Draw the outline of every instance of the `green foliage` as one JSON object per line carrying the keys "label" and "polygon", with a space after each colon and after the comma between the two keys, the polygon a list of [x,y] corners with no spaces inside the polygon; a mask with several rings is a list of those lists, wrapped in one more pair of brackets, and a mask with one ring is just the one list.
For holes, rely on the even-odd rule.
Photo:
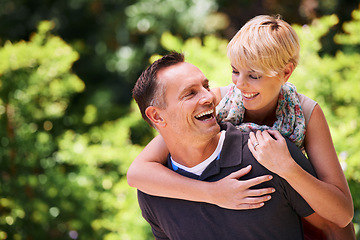
{"label": "green foliage", "polygon": [[[126,180],[126,171],[131,161],[140,152],[140,147],[128,140],[134,119],[138,123],[141,115],[136,111],[121,119],[91,128],[88,132],[81,134],[56,123],[64,116],[71,95],[84,89],[84,84],[71,70],[72,65],[78,58],[78,54],[60,38],[52,35],[48,32],[52,28],[53,22],[42,22],[39,26],[38,32],[33,35],[29,42],[7,43],[0,50],[0,59],[2,63],[0,70],[0,117],[1,125],[0,138],[1,142],[0,155],[0,239],[145,239],[149,233],[145,221],[140,218],[141,214],[137,206],[136,191],[128,187]],[[93,121],[96,110],[88,105],[83,121],[89,123]]]}
{"label": "green foliage", "polygon": [[209,34],[218,30],[217,25],[207,28],[203,26],[212,23],[207,21],[210,19],[209,13],[210,13],[217,9],[217,4],[215,0],[196,1],[186,0],[181,1],[175,0],[143,0],[135,3],[126,8],[126,13],[129,18],[128,24],[131,28],[143,33],[148,32],[163,32],[169,30],[169,23],[175,28],[181,28],[176,31],[177,32],[189,33],[190,35]]}
{"label": "green foliage", "polygon": [[[86,83],[86,91],[72,95],[67,107],[67,111],[64,117],[64,123],[69,127],[85,132],[94,125],[99,125],[106,121],[113,120],[126,114],[131,101],[131,90],[137,78],[145,67],[148,59],[154,52],[163,54],[164,50],[159,43],[162,33],[167,31],[187,37],[192,36],[201,36],[205,34],[213,33],[224,27],[227,19],[224,14],[216,14],[218,5],[216,0],[204,0],[200,1],[186,0],[119,0],[115,1],[83,0],[31,0],[0,0],[0,21],[2,25],[0,29],[0,43],[1,47],[6,41],[16,42],[22,39],[27,40],[30,34],[35,31],[37,25],[40,20],[49,20],[56,23],[52,32],[61,37],[75,49],[80,57],[73,65],[73,71]],[[83,122],[83,115],[86,110],[96,110],[96,114],[90,120],[87,116]]]}
{"label": "green foliage", "polygon": [[[103,123],[103,125],[91,128],[89,132],[84,134],[79,134],[71,130],[66,131],[59,141],[59,149],[56,154],[57,162],[67,166],[72,170],[66,173],[71,182],[72,192],[81,205],[72,210],[82,211],[77,218],[69,221],[76,221],[77,225],[73,225],[72,229],[78,232],[81,238],[90,239],[145,239],[149,234],[147,225],[141,217],[141,213],[138,207],[135,189],[130,189],[126,181],[126,172],[131,162],[141,150],[140,146],[134,145],[129,141],[130,135],[130,130],[134,121],[137,122],[142,118],[138,111],[134,111],[128,116],[115,121]],[[83,231],[86,226],[88,231]],[[136,108],[134,103],[132,109]]]}
{"label": "green foliage", "polygon": [[353,20],[349,22],[344,23],[343,25],[343,29],[346,34],[339,34],[335,36],[335,42],[339,44],[358,45],[360,44],[360,38],[358,33],[360,32],[360,10],[355,10],[352,12],[352,16]]}
{"label": "green foliage", "polygon": [[84,83],[70,71],[74,61],[78,59],[78,54],[60,38],[50,35],[49,31],[52,27],[52,22],[42,22],[37,33],[32,36],[29,42],[22,41],[14,44],[8,41],[0,51],[0,59],[2,63],[0,70],[0,123],[1,127],[0,136],[1,141],[0,156],[1,161],[0,226],[2,233],[13,239],[23,238],[27,236],[32,236],[51,228],[51,221],[55,221],[58,214],[58,200],[63,199],[68,202],[65,195],[59,194],[59,190],[66,186],[66,182],[61,176],[64,167],[57,167],[54,152],[57,148],[54,137],[58,126],[54,126],[53,121],[61,117],[66,109],[71,95],[84,89]]}
{"label": "green foliage", "polygon": [[[50,34],[54,22],[45,21],[39,25],[37,33],[31,35],[29,41],[6,42],[0,50],[0,176],[0,239],[152,239],[149,225],[142,219],[136,198],[136,191],[126,184],[126,171],[131,162],[155,133],[142,118],[133,101],[126,109],[111,104],[112,95],[106,90],[90,91],[94,95],[84,101],[74,97],[94,86],[86,84],[72,71],[73,65],[80,55],[61,38]],[[352,14],[354,19],[343,25],[345,34],[336,35],[335,39],[342,48],[334,55],[319,55],[322,48],[321,39],[339,21],[335,15],[323,17],[306,26],[294,26],[301,39],[301,62],[291,79],[299,91],[319,102],[329,122],[337,151],[351,188],[356,212],[354,222],[358,230],[360,221],[360,171],[359,167],[360,151],[359,120],[360,102],[358,82],[360,58],[357,50],[360,41],[357,28],[359,24],[359,9]],[[205,13],[215,8],[214,1],[201,1],[193,5],[190,1],[173,1],[163,9],[144,1],[131,4],[126,1],[125,13],[129,19],[120,23],[136,30],[144,39],[137,38],[119,27],[118,34],[121,45],[115,55],[111,57],[107,43],[96,43],[96,53],[103,54],[105,67],[124,76],[134,75],[128,71],[141,68],[136,62],[147,54],[157,52],[155,49],[175,50],[184,52],[188,61],[199,67],[211,81],[212,87],[228,85],[231,81],[231,67],[225,53],[228,41],[215,36],[183,38],[178,37],[170,27],[160,27],[166,16],[182,6],[189,11],[185,16],[198,9],[197,4],[206,4]],[[72,43],[81,52],[91,51],[80,40]],[[129,42],[130,38],[145,44],[143,53]],[[180,12],[173,21],[182,25],[184,31],[192,21],[179,20]],[[70,8],[79,9],[85,1],[73,1]],[[122,113],[120,117],[107,119],[111,112]],[[194,24],[190,31],[199,31],[200,24]],[[160,39],[152,38],[154,30]],[[94,2],[93,8],[101,11]],[[150,61],[159,56],[154,55]],[[86,67],[91,68],[93,62]],[[79,108],[73,107],[79,103]]]}
{"label": "green foliage", "polygon": [[[212,35],[207,36],[202,40],[199,38],[189,38],[184,42],[181,38],[174,36],[167,32],[162,35],[161,40],[163,47],[169,51],[173,50],[184,53],[187,61],[193,64],[205,73],[206,77],[210,80],[211,87],[216,87],[223,86],[227,85],[231,83],[231,67],[229,59],[227,58],[226,51],[228,41],[224,39],[220,39]],[[152,61],[159,56],[153,56]]]}
{"label": "green foliage", "polygon": [[149,142],[150,142],[153,137],[154,139],[155,133],[156,132],[152,127],[151,128],[147,122],[145,122],[142,118],[137,121],[133,122],[129,129],[130,133],[130,138],[132,143],[134,144],[138,144],[144,146]]}

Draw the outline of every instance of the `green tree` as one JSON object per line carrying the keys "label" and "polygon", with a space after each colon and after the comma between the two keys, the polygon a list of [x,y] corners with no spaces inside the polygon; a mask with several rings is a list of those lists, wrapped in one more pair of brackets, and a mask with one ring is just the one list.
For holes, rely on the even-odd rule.
{"label": "green tree", "polygon": [[[93,127],[86,133],[81,134],[71,130],[66,131],[64,135],[59,139],[59,149],[56,153],[57,157],[57,161],[66,166],[71,166],[72,170],[67,172],[65,176],[71,180],[72,194],[77,200],[78,204],[72,204],[73,211],[79,208],[83,208],[83,211],[70,222],[75,221],[72,229],[78,233],[81,238],[113,240],[118,239],[149,239],[151,236],[149,227],[142,218],[140,210],[138,206],[135,189],[131,189],[127,184],[126,177],[126,172],[131,162],[139,153],[142,147],[138,145],[134,145],[130,140],[130,130],[133,125],[140,121],[141,117],[140,113],[133,102],[131,113],[124,117],[114,121],[110,121],[99,126]],[[60,219],[63,221],[67,219]]]}
{"label": "green tree", "polygon": [[[142,119],[133,101],[126,109],[112,103],[113,96],[122,92],[116,88],[111,90],[115,95],[101,87],[93,87],[91,81],[82,81],[72,70],[83,54],[94,51],[104,57],[86,65],[86,60],[78,64],[93,70],[93,66],[103,64],[118,76],[136,76],[135,69],[142,69],[150,63],[142,60],[155,52],[160,54],[172,50],[184,51],[188,61],[198,66],[212,82],[212,87],[227,85],[231,82],[231,67],[226,55],[227,40],[219,38],[215,35],[179,38],[171,29],[159,27],[169,14],[173,15],[178,3],[191,12],[197,9],[189,0],[182,3],[175,1],[166,7],[150,6],[150,1],[132,2],[120,1],[127,17],[117,16],[125,25],[130,24],[132,29],[137,29],[138,33],[119,28],[119,39],[132,39],[136,42],[127,41],[113,47],[119,51],[113,56],[109,47],[110,37],[102,44],[88,45],[80,38],[69,38],[73,48],[59,37],[52,35],[49,30],[55,26],[50,21],[40,24],[37,33],[32,34],[28,41],[6,41],[0,49],[0,157],[0,239],[152,239],[149,226],[142,218],[136,199],[136,190],[129,187],[126,182],[126,169],[145,144],[156,134]],[[294,26],[301,39],[301,62],[291,79],[301,92],[316,100],[324,110],[332,131],[335,146],[349,182],[354,199],[355,211],[354,225],[359,229],[360,186],[359,151],[360,144],[359,127],[359,86],[356,81],[359,74],[358,34],[359,10],[353,12],[353,19],[344,25],[345,34],[337,35],[334,40],[342,48],[334,55],[324,55],[321,40],[339,20],[335,15],[323,17],[306,26]],[[86,6],[95,14],[118,5],[108,2],[88,1],[89,6],[83,1],[62,2],[54,5],[51,11],[66,4],[80,14],[82,7]],[[145,43],[150,44],[144,47],[146,54],[141,55],[138,46]],[[96,28],[108,21],[102,17]],[[210,12],[213,5],[209,4],[206,11]],[[120,70],[127,65],[129,72]],[[11,1],[3,1],[8,8]],[[159,57],[153,54],[150,61]],[[77,30],[82,34],[79,23]],[[21,1],[14,1],[15,7]],[[101,79],[98,74],[93,79]],[[194,27],[193,32],[201,27]],[[153,48],[157,43],[162,44]]]}
{"label": "green tree", "polygon": [[[27,40],[29,35],[35,30],[39,20],[49,20],[55,23],[53,33],[61,37],[79,53],[80,57],[74,64],[72,70],[86,83],[86,90],[72,96],[66,114],[68,126],[81,131],[86,132],[91,126],[115,119],[126,114],[129,109],[132,87],[137,78],[145,67],[147,59],[154,53],[165,53],[159,43],[162,32],[169,31],[187,38],[191,36],[200,36],[218,31],[219,28],[224,28],[226,21],[226,17],[220,14],[216,14],[217,6],[216,0],[195,1],[191,0],[126,0],[111,1],[87,0],[51,0],[47,1],[37,0],[28,1],[24,0],[1,0],[0,5],[0,21],[3,26],[0,30],[0,45],[8,40],[17,42],[22,39]],[[89,107],[97,110],[91,122],[84,123],[81,117]]]}
{"label": "green tree", "polygon": [[[149,234],[149,230],[137,206],[135,190],[128,187],[125,175],[130,162],[140,152],[140,146],[133,145],[130,139],[130,131],[132,124],[141,118],[140,114],[136,111],[121,119],[93,127],[85,133],[78,132],[66,127],[71,119],[64,117],[71,95],[84,90],[85,84],[70,70],[79,55],[59,37],[51,35],[49,31],[53,26],[53,22],[42,22],[39,26],[38,32],[32,35],[29,42],[7,43],[0,50],[0,58],[3,63],[0,68],[0,129],[0,170],[0,239],[146,239]],[[82,121],[91,122],[97,110],[89,105],[85,111]],[[149,134],[153,136],[152,130]]]}
{"label": "green tree", "polygon": [[20,239],[26,236],[34,236],[46,230],[48,238],[57,233],[52,230],[51,222],[59,215],[59,201],[72,201],[58,192],[66,187],[66,181],[60,178],[65,166],[58,166],[54,153],[57,148],[56,137],[63,131],[59,125],[59,120],[64,114],[69,103],[69,97],[75,93],[80,92],[84,89],[84,83],[74,74],[70,70],[73,63],[80,56],[60,38],[49,34],[49,30],[54,26],[52,22],[42,22],[39,26],[38,32],[32,36],[29,42],[22,41],[15,43],[7,42],[0,50],[1,65],[0,70],[0,138],[1,142],[0,155],[1,175],[0,182],[1,186],[0,199],[0,226],[2,238],[8,237],[14,239]]}

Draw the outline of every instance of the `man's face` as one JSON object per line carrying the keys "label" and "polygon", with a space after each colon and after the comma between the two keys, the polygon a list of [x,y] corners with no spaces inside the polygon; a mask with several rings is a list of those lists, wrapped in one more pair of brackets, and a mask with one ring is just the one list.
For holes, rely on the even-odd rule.
{"label": "man's face", "polygon": [[165,94],[166,108],[162,110],[159,110],[160,115],[166,122],[167,131],[171,131],[170,134],[178,135],[184,138],[190,138],[195,140],[199,140],[202,138],[207,138],[219,132],[219,127],[215,118],[215,97],[214,93],[210,91],[208,79],[204,75],[197,67],[189,63],[183,62],[163,69],[158,72],[158,80],[165,85]]}

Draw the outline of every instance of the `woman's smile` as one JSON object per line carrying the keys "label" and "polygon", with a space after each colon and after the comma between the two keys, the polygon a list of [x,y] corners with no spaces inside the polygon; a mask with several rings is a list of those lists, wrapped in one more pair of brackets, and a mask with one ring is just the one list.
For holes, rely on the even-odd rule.
{"label": "woman's smile", "polygon": [[253,92],[247,93],[249,92],[242,92],[242,97],[243,95],[244,100],[251,100],[255,98],[255,97],[259,95],[259,93]]}

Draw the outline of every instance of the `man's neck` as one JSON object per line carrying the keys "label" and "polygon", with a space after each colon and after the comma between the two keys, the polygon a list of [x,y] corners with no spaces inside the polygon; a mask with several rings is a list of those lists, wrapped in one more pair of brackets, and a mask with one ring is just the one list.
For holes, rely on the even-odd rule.
{"label": "man's neck", "polygon": [[171,143],[167,143],[168,148],[171,155],[174,160],[178,163],[182,165],[190,168],[195,166],[202,162],[211,156],[214,151],[215,151],[219,141],[221,134],[222,133],[218,133],[217,135],[207,141],[190,141],[192,142],[182,141],[180,143],[176,141],[171,141]]}

